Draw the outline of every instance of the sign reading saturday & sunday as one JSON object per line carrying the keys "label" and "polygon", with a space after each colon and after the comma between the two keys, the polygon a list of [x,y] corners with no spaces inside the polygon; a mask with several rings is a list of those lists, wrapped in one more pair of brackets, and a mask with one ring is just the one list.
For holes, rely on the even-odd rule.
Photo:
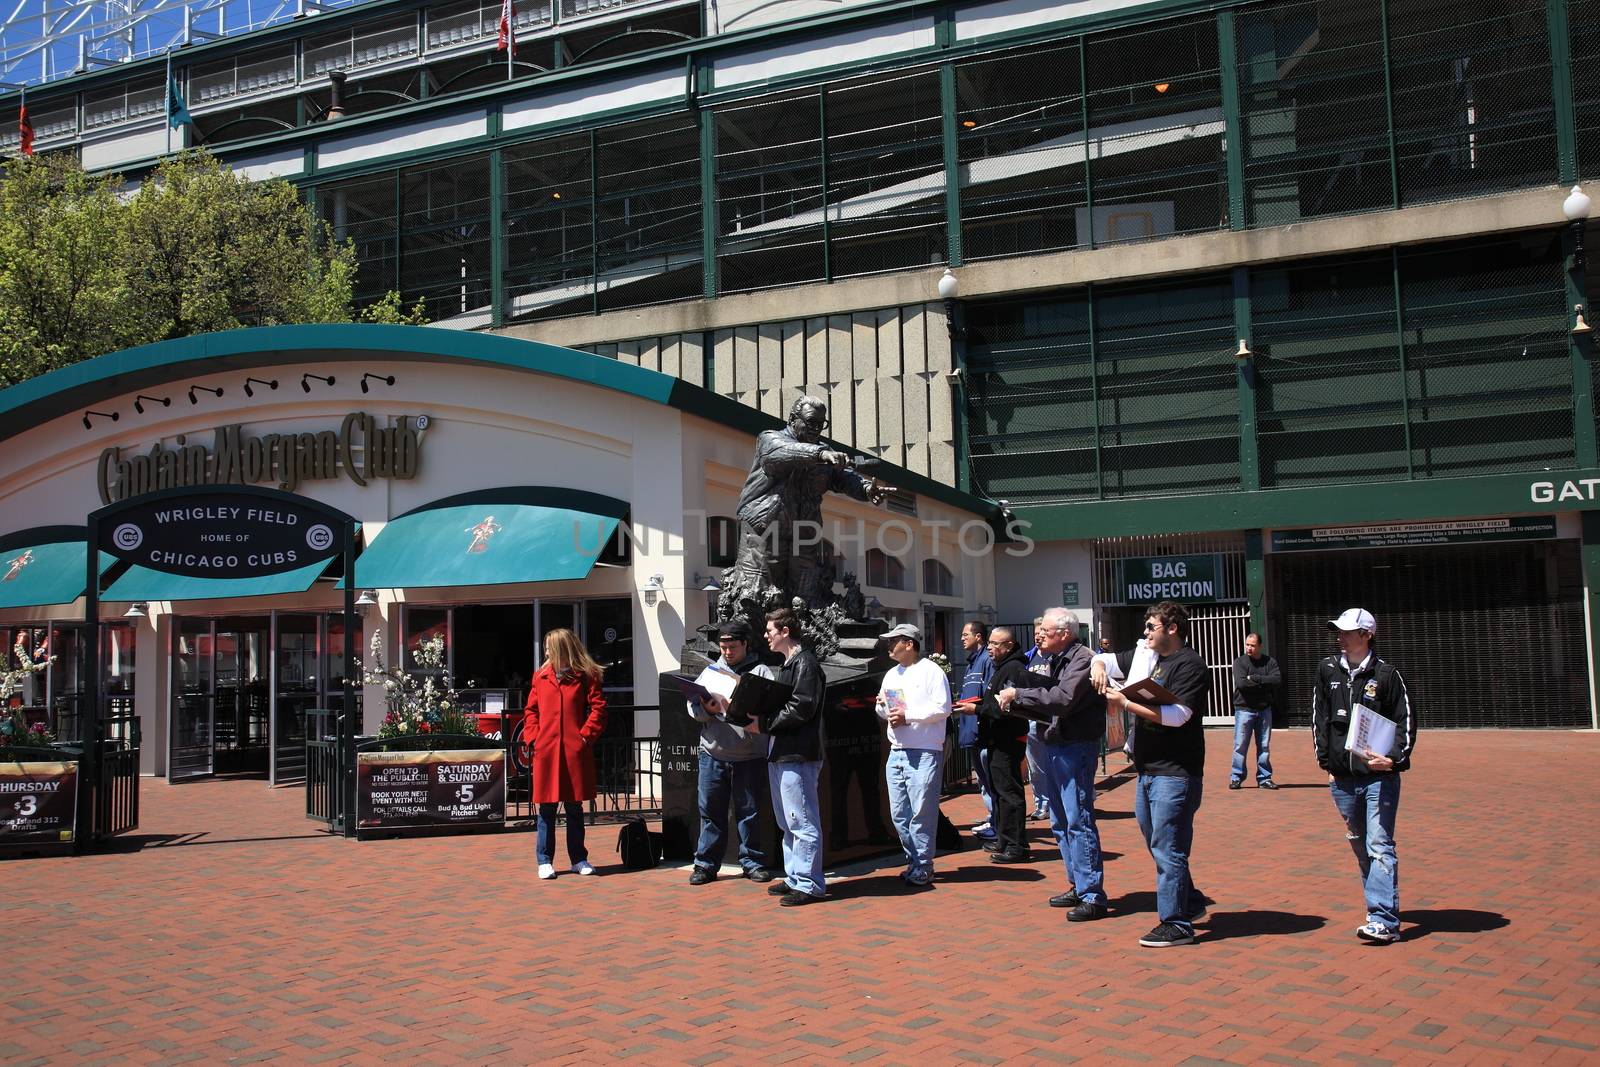
{"label": "sign reading saturday & sunday", "polygon": [[1362,549],[1545,539],[1556,538],[1556,518],[1552,516],[1523,516],[1488,519],[1400,523],[1317,528],[1301,530],[1274,530],[1271,536],[1272,551],[1301,551]]}
{"label": "sign reading saturday & sunday", "polygon": [[490,749],[357,753],[357,836],[367,832],[400,829],[472,826],[503,826],[506,782],[505,749]]}

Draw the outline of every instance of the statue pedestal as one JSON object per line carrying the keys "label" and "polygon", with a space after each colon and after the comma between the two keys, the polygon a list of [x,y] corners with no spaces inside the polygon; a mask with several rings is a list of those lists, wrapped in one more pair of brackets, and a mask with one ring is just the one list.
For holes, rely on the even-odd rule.
{"label": "statue pedestal", "polygon": [[[881,621],[840,626],[841,651],[822,663],[827,680],[823,705],[824,765],[819,787],[825,866],[898,849],[898,841],[890,820],[884,773],[889,746],[884,725],[874,711],[874,700],[890,661],[876,654]],[[682,691],[663,674],[659,690],[663,806],[663,857],[685,862],[691,862],[699,833],[698,777],[699,725],[689,716]],[[781,840],[772,814],[769,788],[762,793],[762,838],[770,869],[781,874]],[[686,644],[680,674],[697,674],[708,661],[706,649]],[[730,838],[724,863],[737,864],[738,845],[735,821],[730,819]]]}

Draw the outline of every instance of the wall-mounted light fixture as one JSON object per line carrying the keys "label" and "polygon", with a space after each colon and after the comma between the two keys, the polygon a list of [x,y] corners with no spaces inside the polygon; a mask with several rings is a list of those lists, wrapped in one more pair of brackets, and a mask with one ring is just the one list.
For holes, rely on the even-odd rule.
{"label": "wall-mounted light fixture", "polygon": [[1238,350],[1234,354],[1236,359],[1241,360],[1248,360],[1254,355],[1245,338],[1240,338]]}
{"label": "wall-mounted light fixture", "polygon": [[357,609],[363,612],[372,607],[378,605],[378,600],[373,590],[363,588],[354,603]]}
{"label": "wall-mounted light fixture", "polygon": [[1584,234],[1586,221],[1590,213],[1592,199],[1582,190],[1581,185],[1575,184],[1562,204],[1564,216],[1573,227],[1574,249],[1571,259],[1572,269],[1581,270],[1585,268]]}
{"label": "wall-mounted light fixture", "polygon": [[148,602],[133,602],[124,614],[123,618],[138,619],[147,617],[148,609]]}
{"label": "wall-mounted light fixture", "polygon": [[650,575],[642,591],[643,601],[648,606],[654,606],[665,589],[664,582],[664,576],[660,574]]}
{"label": "wall-mounted light fixture", "polygon": [[1586,323],[1583,313],[1583,305],[1575,305],[1575,323],[1570,332],[1574,335],[1579,336],[1587,335],[1592,332],[1592,328]]}
{"label": "wall-mounted light fixture", "polygon": [[86,429],[92,428],[91,417],[109,418],[113,422],[119,421],[120,413],[116,412],[107,413],[93,410],[87,410],[82,419],[83,424]]}
{"label": "wall-mounted light fixture", "polygon": [[704,592],[719,592],[722,588],[720,581],[715,574],[705,575],[695,572],[692,581]]}
{"label": "wall-mounted light fixture", "polygon": [[266,380],[252,377],[248,377],[245,381],[244,386],[244,391],[247,397],[253,397],[252,383],[259,384],[267,386],[271,390],[276,390],[279,384],[277,379]]}
{"label": "wall-mounted light fixture", "polygon": [[138,394],[135,399],[134,406],[137,413],[144,414],[144,409],[143,402],[148,400],[154,403],[158,403],[165,407],[169,407],[171,402],[170,397],[156,397],[143,394]]}
{"label": "wall-mounted light fixture", "polygon": [[380,375],[368,372],[363,374],[360,383],[360,391],[367,394],[370,390],[368,379],[374,379],[380,381],[387,385],[392,387],[396,380],[394,375]]}
{"label": "wall-mounted light fixture", "polygon": [[314,379],[322,382],[330,387],[335,384],[335,380],[334,376],[325,376],[309,373],[302,374],[302,390],[307,393],[311,393],[311,388],[309,384],[309,380]]}
{"label": "wall-mounted light fixture", "polygon": [[196,405],[198,402],[196,395],[197,390],[209,393],[220,398],[224,392],[223,388],[219,387],[210,387],[191,385],[188,389],[188,398],[191,405]]}

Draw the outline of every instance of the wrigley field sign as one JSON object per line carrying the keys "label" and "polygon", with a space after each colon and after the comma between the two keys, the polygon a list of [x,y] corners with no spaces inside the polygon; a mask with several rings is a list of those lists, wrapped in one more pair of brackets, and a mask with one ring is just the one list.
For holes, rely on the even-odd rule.
{"label": "wrigley field sign", "polygon": [[102,503],[108,504],[154,491],[195,486],[274,484],[281,490],[293,492],[302,482],[335,479],[342,474],[361,487],[376,479],[410,479],[416,476],[420,461],[421,433],[429,424],[429,416],[401,416],[393,427],[381,425],[381,419],[362,413],[350,413],[336,430],[246,437],[239,425],[215,427],[210,445],[189,442],[186,435],[178,435],[171,449],[158,442],[145,454],[127,454],[114,446],[101,451],[97,468],[97,486]]}
{"label": "wrigley field sign", "polygon": [[247,578],[282,573],[332,559],[344,549],[340,532],[326,510],[307,501],[279,500],[226,491],[130,502],[108,522],[110,535],[100,547],[118,558],[162,572],[196,577]]}

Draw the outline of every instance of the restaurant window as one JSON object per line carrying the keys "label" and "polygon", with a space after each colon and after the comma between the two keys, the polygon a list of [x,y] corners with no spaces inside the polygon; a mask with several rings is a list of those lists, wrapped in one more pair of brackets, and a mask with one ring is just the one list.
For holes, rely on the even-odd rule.
{"label": "restaurant window", "polygon": [[925,559],[922,564],[922,572],[923,592],[929,595],[952,597],[958,595],[954,576],[950,569],[937,559]]}
{"label": "restaurant window", "polygon": [[866,565],[867,585],[885,589],[902,590],[906,588],[905,568],[901,561],[877,548],[872,548],[866,552]]}

